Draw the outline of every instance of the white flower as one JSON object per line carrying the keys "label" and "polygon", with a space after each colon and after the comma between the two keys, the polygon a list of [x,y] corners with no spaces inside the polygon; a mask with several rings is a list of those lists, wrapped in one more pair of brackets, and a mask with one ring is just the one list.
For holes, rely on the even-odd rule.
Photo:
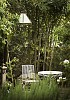
{"label": "white flower", "polygon": [[59,77],[59,80],[63,79],[61,78],[63,77]]}
{"label": "white flower", "polygon": [[69,60],[66,59],[62,62],[65,64],[69,64]]}
{"label": "white flower", "polygon": [[63,80],[66,80],[66,77],[64,77]]}
{"label": "white flower", "polygon": [[57,79],[58,84],[60,81],[60,79]]}

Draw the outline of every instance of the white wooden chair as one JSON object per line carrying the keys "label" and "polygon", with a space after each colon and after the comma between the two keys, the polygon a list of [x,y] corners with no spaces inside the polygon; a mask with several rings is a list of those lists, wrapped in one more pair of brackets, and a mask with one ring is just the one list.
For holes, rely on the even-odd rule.
{"label": "white wooden chair", "polygon": [[35,74],[34,65],[22,65],[22,80],[25,79],[35,79]]}
{"label": "white wooden chair", "polygon": [[40,80],[36,80],[35,75],[34,65],[22,65],[22,83],[23,89],[26,85],[30,85],[32,83],[38,83],[39,81]]}

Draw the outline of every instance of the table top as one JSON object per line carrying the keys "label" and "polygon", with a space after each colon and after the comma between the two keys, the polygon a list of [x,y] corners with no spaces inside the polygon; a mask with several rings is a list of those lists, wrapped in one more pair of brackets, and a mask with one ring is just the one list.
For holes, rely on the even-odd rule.
{"label": "table top", "polygon": [[39,76],[50,75],[58,75],[62,76],[62,72],[60,71],[39,71],[38,74]]}

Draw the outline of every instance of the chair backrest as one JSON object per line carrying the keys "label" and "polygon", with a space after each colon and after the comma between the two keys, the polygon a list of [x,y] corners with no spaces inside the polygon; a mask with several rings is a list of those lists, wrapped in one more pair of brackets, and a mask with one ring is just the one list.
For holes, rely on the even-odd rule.
{"label": "chair backrest", "polygon": [[35,78],[35,74],[34,65],[22,65],[22,79],[34,79]]}

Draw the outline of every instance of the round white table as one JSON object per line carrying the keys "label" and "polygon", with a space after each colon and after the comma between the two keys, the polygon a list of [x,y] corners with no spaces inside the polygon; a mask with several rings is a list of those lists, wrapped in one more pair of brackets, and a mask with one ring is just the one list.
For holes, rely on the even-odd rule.
{"label": "round white table", "polygon": [[62,72],[60,71],[39,71],[38,74],[40,76],[46,76],[51,75],[55,77],[57,77],[58,75],[58,77],[62,76]]}

